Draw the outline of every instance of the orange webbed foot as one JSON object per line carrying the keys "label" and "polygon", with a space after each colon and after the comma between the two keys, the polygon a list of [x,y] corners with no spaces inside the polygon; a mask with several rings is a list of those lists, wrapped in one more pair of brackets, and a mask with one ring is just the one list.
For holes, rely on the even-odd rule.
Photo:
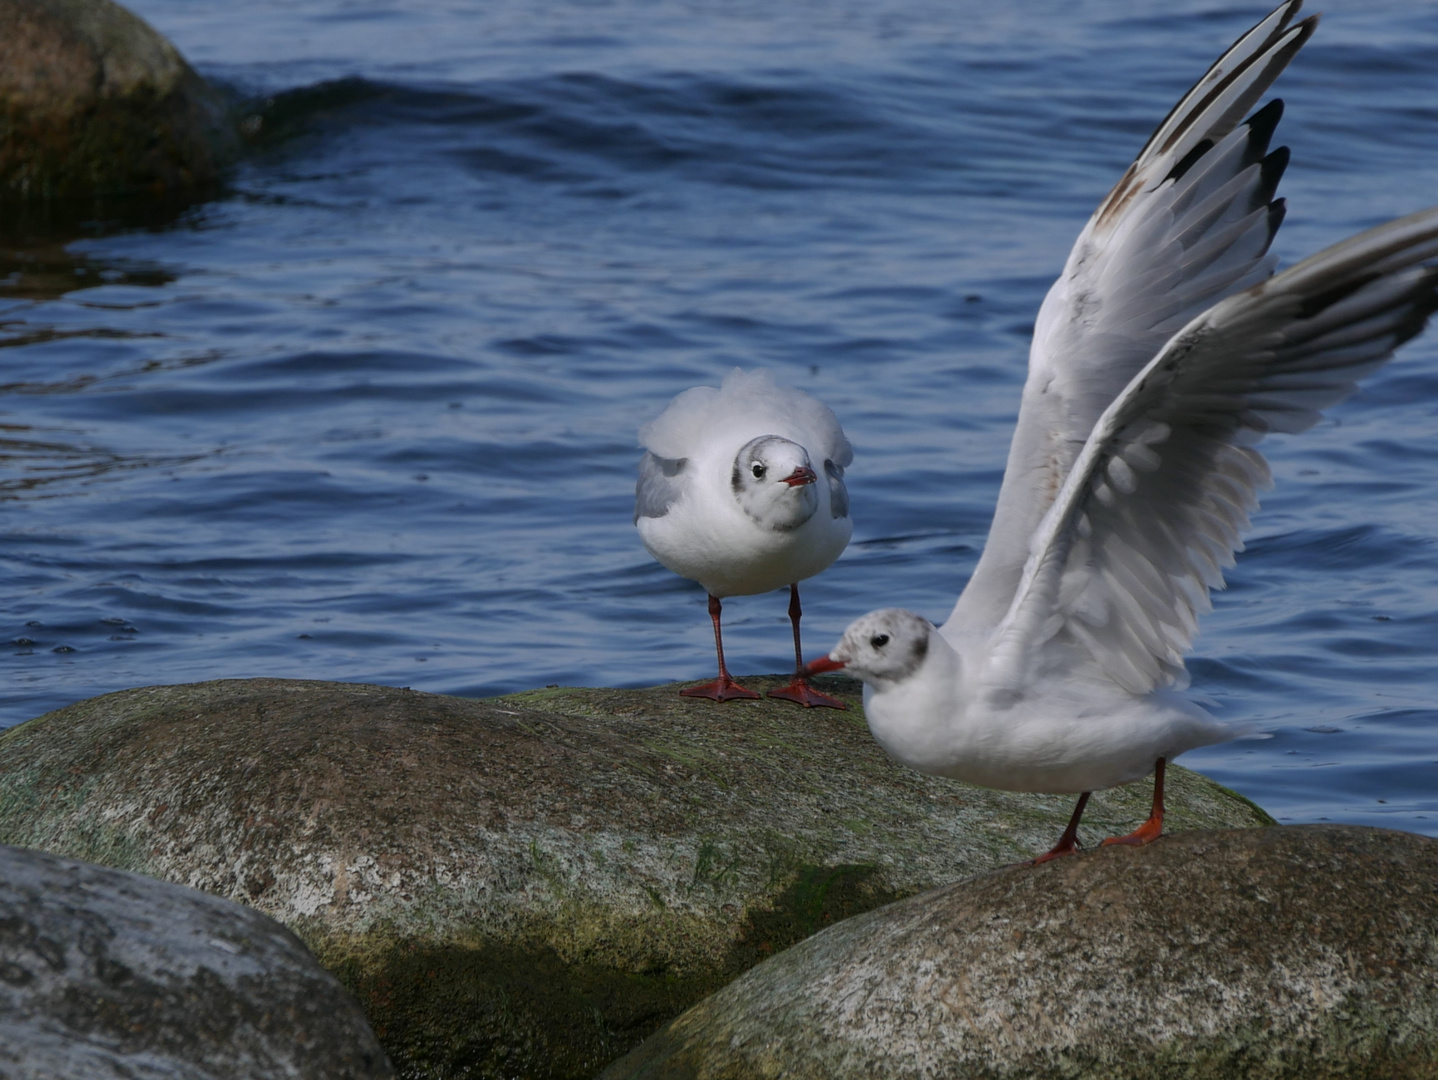
{"label": "orange webbed foot", "polygon": [[797,677],[789,685],[768,690],[767,696],[794,702],[807,707],[825,707],[843,710],[847,708],[845,703],[812,687],[805,679]]}
{"label": "orange webbed foot", "polygon": [[680,696],[706,698],[719,702],[744,699],[759,699],[761,695],[742,686],[726,675],[704,684],[679,691]]}

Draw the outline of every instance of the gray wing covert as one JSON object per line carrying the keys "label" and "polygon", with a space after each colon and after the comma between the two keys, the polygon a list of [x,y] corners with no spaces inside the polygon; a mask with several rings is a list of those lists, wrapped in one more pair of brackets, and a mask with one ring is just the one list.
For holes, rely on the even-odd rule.
{"label": "gray wing covert", "polygon": [[635,524],[642,517],[660,518],[666,515],[671,505],[683,495],[688,481],[687,458],[673,459],[663,458],[647,451],[639,463],[639,475],[636,487]]}
{"label": "gray wing covert", "polygon": [[826,459],[823,464],[829,487],[831,516],[835,519],[843,519],[849,515],[849,499],[844,481],[844,467],[831,459]]}

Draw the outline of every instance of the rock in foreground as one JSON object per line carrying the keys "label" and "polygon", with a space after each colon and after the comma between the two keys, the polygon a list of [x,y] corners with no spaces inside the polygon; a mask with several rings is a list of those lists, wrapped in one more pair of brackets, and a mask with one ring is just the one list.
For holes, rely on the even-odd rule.
{"label": "rock in foreground", "polygon": [[[0,839],[142,872],[250,903],[295,929],[362,1002],[395,1066],[405,1075],[588,1077],[685,1009],[767,957],[835,920],[1048,849],[1068,818],[1072,800],[986,791],[912,773],[891,763],[872,741],[860,711],[805,710],[774,700],[717,704],[678,697],[673,686],[647,690],[546,690],[481,702],[364,685],[260,679],[141,689],[91,699],[0,735]],[[1260,810],[1193,773],[1172,771],[1171,826],[1206,828],[1269,823]],[[1147,815],[1150,786],[1096,795],[1086,819],[1089,838],[1130,829]],[[832,687],[857,705],[857,683],[835,681]]]}
{"label": "rock in foreground", "polygon": [[185,888],[42,853],[0,846],[0,1076],[52,1080],[378,1080],[395,1076],[358,1006],[288,930],[253,910]]}
{"label": "rock in foreground", "polygon": [[195,73],[170,43],[139,18],[110,0],[0,0],[0,198],[49,198],[114,194],[138,189],[171,190],[199,187],[215,180],[240,143],[222,98]]}
{"label": "rock in foreground", "polygon": [[604,1080],[625,1078],[733,1080],[766,1077],[884,1080],[913,1077],[1142,1080],[1308,1080],[1433,1078],[1438,1065],[1438,841],[1405,833],[1354,827],[1302,826],[1171,836],[1145,849],[1110,848],[949,885],[833,927],[761,966],[693,1009],[604,1074]]}

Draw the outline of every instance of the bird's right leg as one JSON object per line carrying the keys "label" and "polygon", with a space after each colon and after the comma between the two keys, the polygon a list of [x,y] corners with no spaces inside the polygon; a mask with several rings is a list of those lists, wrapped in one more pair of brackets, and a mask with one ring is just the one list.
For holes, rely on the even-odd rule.
{"label": "bird's right leg", "polygon": [[847,708],[843,702],[814,688],[808,681],[807,671],[803,660],[799,626],[802,615],[797,584],[790,585],[791,595],[789,609],[795,649],[795,674],[793,680],[785,686],[768,690],[768,696],[792,701],[807,707],[823,706],[843,710]]}
{"label": "bird's right leg", "polygon": [[1050,851],[1033,859],[1033,864],[1037,865],[1059,857],[1076,853],[1079,848],[1077,833],[1079,823],[1091,793],[1083,791],[1080,795],[1072,816],[1064,832],[1056,845]]}
{"label": "bird's right leg", "polygon": [[734,681],[727,670],[723,654],[721,624],[722,605],[719,599],[711,594],[708,599],[710,616],[713,624],[719,672],[718,678],[708,683],[679,691],[682,696],[703,697],[722,702],[737,699],[758,699],[760,695],[741,686]]}
{"label": "bird's right leg", "polygon": [[1164,799],[1165,758],[1159,758],[1156,763],[1154,792],[1151,816],[1145,823],[1131,833],[1120,837],[1111,837],[1102,841],[1100,846],[1121,845],[1141,846],[1150,843],[1161,835],[1165,810]]}

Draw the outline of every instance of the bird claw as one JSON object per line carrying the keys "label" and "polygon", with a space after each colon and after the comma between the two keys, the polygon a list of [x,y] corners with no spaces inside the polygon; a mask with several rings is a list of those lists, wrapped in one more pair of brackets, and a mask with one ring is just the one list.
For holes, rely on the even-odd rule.
{"label": "bird claw", "polygon": [[1105,838],[1099,846],[1112,846],[1116,845],[1135,846],[1144,846],[1159,838],[1162,828],[1162,817],[1156,819],[1152,817],[1137,829],[1127,835]]}
{"label": "bird claw", "polygon": [[771,689],[767,692],[767,696],[797,703],[806,707],[826,707],[844,710],[848,707],[845,703],[812,687],[805,679],[796,677],[794,681],[785,686]]}
{"label": "bird claw", "polygon": [[1049,851],[1033,859],[1031,865],[1039,865],[1053,859],[1078,853],[1083,846],[1079,841],[1075,840],[1067,844],[1062,841]]}
{"label": "bird claw", "polygon": [[761,695],[743,687],[725,675],[709,682],[679,691],[681,696],[706,698],[719,702],[746,699],[759,699]]}

